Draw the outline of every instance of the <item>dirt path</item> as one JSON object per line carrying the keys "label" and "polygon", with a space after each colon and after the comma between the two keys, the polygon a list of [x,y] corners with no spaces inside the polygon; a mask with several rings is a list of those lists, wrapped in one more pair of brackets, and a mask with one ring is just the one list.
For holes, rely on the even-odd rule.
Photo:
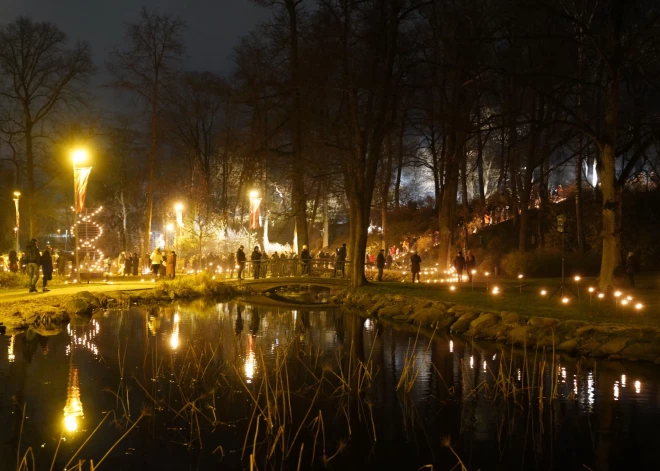
{"label": "dirt path", "polygon": [[125,282],[119,281],[120,282],[102,283],[98,283],[67,285],[60,285],[52,288],[50,292],[44,293],[40,292],[36,293],[29,293],[27,289],[23,288],[0,291],[0,304],[26,300],[37,300],[43,298],[49,298],[59,296],[71,295],[85,291],[94,292],[107,292],[128,291],[153,289],[154,283],[149,281],[145,282],[141,282],[129,281]]}

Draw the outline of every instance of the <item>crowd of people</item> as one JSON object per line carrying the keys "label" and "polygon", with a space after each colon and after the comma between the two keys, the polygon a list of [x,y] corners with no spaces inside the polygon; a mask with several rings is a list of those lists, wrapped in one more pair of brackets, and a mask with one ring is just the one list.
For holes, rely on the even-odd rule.
{"label": "crowd of people", "polygon": [[332,271],[333,276],[345,276],[345,265],[347,261],[347,249],[345,243],[332,253],[320,251],[314,256],[307,245],[303,245],[300,255],[286,252],[279,253],[276,251],[269,255],[258,246],[255,246],[248,259],[243,244],[239,247],[235,255],[230,256],[236,263],[235,267],[230,265],[230,277],[233,277],[233,269],[236,268],[238,280],[244,279],[248,273],[245,268],[249,268],[254,279],[258,279],[269,275],[274,277],[295,275],[310,276],[312,272],[312,264],[315,268],[328,273]]}
{"label": "crowd of people", "polygon": [[40,252],[37,240],[32,238],[28,243],[24,250],[19,256],[15,250],[11,250],[6,257],[0,257],[0,267],[5,270],[15,273],[22,273],[28,275],[28,286],[30,294],[38,292],[37,284],[41,276],[42,282],[41,287],[43,292],[49,292],[48,283],[52,278],[54,269],[60,264],[62,273],[64,270],[65,257],[58,252],[53,252],[52,246],[48,245]]}

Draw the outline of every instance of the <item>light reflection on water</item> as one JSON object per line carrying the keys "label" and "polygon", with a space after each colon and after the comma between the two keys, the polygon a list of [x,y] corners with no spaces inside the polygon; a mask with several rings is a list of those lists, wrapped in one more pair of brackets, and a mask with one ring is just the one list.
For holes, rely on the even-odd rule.
{"label": "light reflection on water", "polygon": [[[172,463],[195,470],[219,464],[219,457],[210,452],[222,445],[225,466],[246,465],[241,451],[253,411],[251,397],[258,397],[281,356],[287,359],[286,382],[293,393],[294,421],[302,419],[309,403],[302,401],[325,369],[364,364],[371,386],[358,408],[368,406],[373,422],[367,413],[350,416],[350,435],[340,411],[346,406],[344,397],[336,395],[342,384],[330,375],[317,408],[324,413],[324,432],[330,437],[325,447],[343,440],[349,445],[333,462],[350,468],[357,458],[363,470],[396,464],[397,469],[417,469],[432,462],[441,469],[454,467],[455,459],[440,443],[446,435],[469,469],[553,469],[554,464],[567,460],[576,468],[605,469],[604,463],[653,463],[659,457],[653,431],[659,414],[656,366],[556,358],[537,352],[522,356],[491,343],[475,344],[434,334],[433,341],[415,331],[399,332],[373,319],[363,320],[340,311],[269,308],[232,303],[211,305],[171,306],[150,310],[111,311],[95,316],[87,326],[68,326],[58,335],[46,336],[32,330],[19,335],[0,338],[0,350],[8,353],[0,362],[2,394],[0,439],[8,452],[0,455],[0,469],[14,469],[20,431],[22,452],[31,445],[37,458],[37,469],[48,469],[60,435],[64,434],[56,464],[63,466],[107,413],[113,414],[105,428],[86,445],[80,457],[98,460],[139,416],[146,404],[152,410],[149,425],[135,429],[106,462],[108,466],[129,464],[129,469],[166,469]],[[195,400],[203,424],[197,432],[181,419],[191,398]],[[543,384],[544,408],[525,406],[529,392]],[[312,421],[300,432],[307,451],[313,449]],[[408,390],[400,380],[403,373],[412,379]],[[27,418],[21,422],[23,404]]]}

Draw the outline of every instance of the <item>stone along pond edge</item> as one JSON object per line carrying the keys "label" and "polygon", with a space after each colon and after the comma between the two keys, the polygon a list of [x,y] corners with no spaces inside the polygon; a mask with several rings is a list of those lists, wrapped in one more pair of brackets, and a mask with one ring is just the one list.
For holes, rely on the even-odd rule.
{"label": "stone along pond edge", "polygon": [[612,324],[591,324],[585,321],[573,320],[563,320],[547,317],[523,316],[513,312],[484,311],[457,305],[451,302],[434,301],[397,295],[367,294],[357,291],[343,291],[332,299],[335,303],[356,309],[364,315],[397,323],[410,324],[453,334],[459,334],[469,339],[482,339],[524,348],[554,348],[557,353],[576,354],[597,358],[607,358],[613,360],[648,361],[660,364],[660,329],[644,326],[627,326]]}
{"label": "stone along pond edge", "polygon": [[[451,302],[434,301],[397,295],[376,295],[346,290],[332,298],[333,304],[355,309],[363,315],[403,324],[408,324],[463,336],[469,339],[482,339],[524,348],[554,348],[556,352],[619,360],[660,362],[660,329],[649,327],[596,324],[575,320],[561,321],[555,318],[523,316],[513,312],[482,311],[457,305]],[[7,334],[37,325],[40,329],[57,331],[66,323],[86,323],[95,311],[139,305],[145,306],[206,297],[225,300],[245,298],[250,299],[254,294],[247,285],[215,283],[202,290],[187,288],[170,289],[166,286],[157,286],[150,290],[97,293],[85,291],[72,295],[43,297],[0,305],[0,320]]]}

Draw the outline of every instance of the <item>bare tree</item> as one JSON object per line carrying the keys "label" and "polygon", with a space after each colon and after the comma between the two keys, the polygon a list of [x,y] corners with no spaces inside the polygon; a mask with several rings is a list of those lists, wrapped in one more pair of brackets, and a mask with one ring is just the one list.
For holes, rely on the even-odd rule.
{"label": "bare tree", "polygon": [[177,74],[184,47],[181,37],[185,24],[177,17],[142,8],[140,11],[138,21],[127,25],[125,35],[125,44],[111,53],[112,61],[107,65],[114,78],[114,86],[137,93],[150,109],[150,128],[151,136],[145,231],[142,249],[142,259],[149,252],[149,248],[153,211],[154,189],[154,177],[159,140],[158,135],[159,116],[162,108],[161,103],[162,87]]}
{"label": "bare tree", "polygon": [[8,106],[17,106],[14,123],[19,129],[24,140],[25,152],[25,167],[28,186],[26,196],[30,238],[36,233],[34,203],[36,189],[34,140],[47,132],[49,121],[57,112],[64,108],[74,108],[84,103],[84,94],[81,88],[94,70],[88,43],[78,42],[70,49],[66,49],[67,35],[52,24],[47,22],[36,23],[25,17],[20,17],[11,23],[0,28],[0,70],[2,77],[0,84],[0,95],[6,99]]}

